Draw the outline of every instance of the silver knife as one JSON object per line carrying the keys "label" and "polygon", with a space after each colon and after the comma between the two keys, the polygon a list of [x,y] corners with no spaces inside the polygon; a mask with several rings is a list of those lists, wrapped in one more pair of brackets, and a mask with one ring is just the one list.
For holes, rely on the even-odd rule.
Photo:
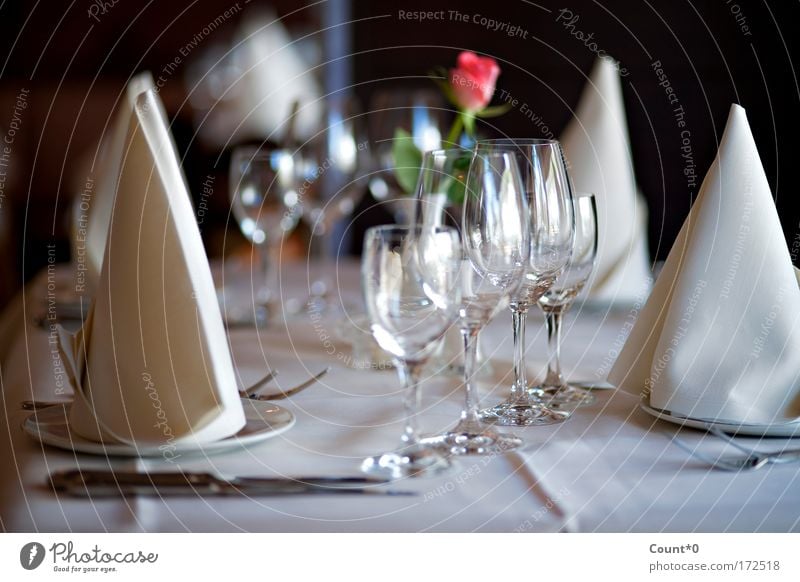
{"label": "silver knife", "polygon": [[379,489],[374,486],[386,484],[388,481],[365,477],[309,477],[287,478],[261,478],[239,477],[227,480],[209,473],[177,472],[146,473],[102,470],[67,470],[50,473],[50,484],[56,492],[83,497],[114,497],[130,495],[159,496],[275,496],[303,494],[357,494],[398,496],[415,495],[415,492]]}

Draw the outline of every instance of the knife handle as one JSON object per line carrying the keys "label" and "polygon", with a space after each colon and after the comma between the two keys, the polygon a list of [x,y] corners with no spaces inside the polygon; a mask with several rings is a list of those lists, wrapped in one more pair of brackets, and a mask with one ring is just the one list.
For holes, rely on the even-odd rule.
{"label": "knife handle", "polygon": [[110,495],[117,496],[128,493],[147,494],[161,494],[170,490],[201,493],[216,492],[220,489],[217,477],[207,473],[196,473],[186,474],[178,472],[158,473],[158,483],[156,484],[150,474],[125,471],[112,472],[105,470],[77,470],[55,471],[50,476],[51,487],[57,492],[80,496],[106,496]]}
{"label": "knife handle", "polygon": [[117,497],[129,495],[158,496],[249,496],[311,494],[360,494],[393,495],[413,495],[413,493],[366,488],[362,486],[371,483],[378,484],[372,479],[361,477],[317,477],[302,479],[270,478],[240,478],[233,481],[226,481],[208,473],[157,472],[153,473],[101,470],[84,470],[74,469],[50,473],[50,484],[55,492],[80,497]]}

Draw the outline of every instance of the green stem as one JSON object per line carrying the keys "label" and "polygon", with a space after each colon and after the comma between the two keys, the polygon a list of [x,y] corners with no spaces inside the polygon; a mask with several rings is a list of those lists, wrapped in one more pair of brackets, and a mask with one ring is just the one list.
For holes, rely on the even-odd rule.
{"label": "green stem", "polygon": [[458,145],[458,139],[463,129],[463,124],[462,115],[460,111],[457,117],[447,136],[447,143],[444,147],[451,148]]}

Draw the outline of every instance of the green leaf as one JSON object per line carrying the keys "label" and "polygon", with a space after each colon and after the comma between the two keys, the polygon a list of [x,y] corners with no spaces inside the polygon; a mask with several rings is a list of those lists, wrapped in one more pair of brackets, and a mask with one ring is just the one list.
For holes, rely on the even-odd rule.
{"label": "green leaf", "polygon": [[392,148],[392,155],[394,163],[394,172],[396,180],[406,194],[411,194],[415,190],[422,162],[422,153],[415,145],[412,137],[408,132],[401,128],[396,128]]}
{"label": "green leaf", "polygon": [[513,106],[509,103],[504,103],[506,104],[485,108],[474,115],[479,117],[486,118],[497,117],[504,114],[509,111]]}

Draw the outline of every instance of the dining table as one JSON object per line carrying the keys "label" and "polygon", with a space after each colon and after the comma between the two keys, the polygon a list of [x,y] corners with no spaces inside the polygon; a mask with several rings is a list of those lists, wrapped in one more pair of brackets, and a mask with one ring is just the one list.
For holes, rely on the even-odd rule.
{"label": "dining table", "polygon": [[[46,316],[49,301],[60,302],[57,291],[67,288],[75,270],[67,263],[43,270],[7,305],[0,320],[0,398],[5,426],[0,431],[0,529],[10,532],[786,532],[800,531],[800,464],[769,465],[755,471],[721,471],[686,450],[713,455],[732,449],[724,440],[703,431],[659,421],[640,408],[647,395],[619,390],[603,382],[645,301],[617,304],[580,300],[566,316],[561,357],[568,379],[589,383],[596,402],[578,408],[566,422],[512,430],[524,439],[524,447],[498,455],[454,457],[452,469],[436,477],[403,479],[378,488],[404,494],[248,496],[214,496],[208,495],[75,497],[53,491],[47,477],[55,471],[76,469],[148,472],[178,471],[213,473],[225,477],[358,476],[363,458],[399,447],[403,424],[402,386],[392,366],[366,364],[353,358],[353,336],[368,342],[357,260],[343,258],[320,265],[286,262],[280,268],[275,309],[267,326],[230,325],[226,328],[237,375],[243,386],[255,381],[271,369],[280,372],[272,384],[286,390],[327,367],[331,369],[318,383],[276,404],[289,410],[297,420],[291,429],[259,443],[216,452],[185,454],[176,459],[91,455],[41,444],[24,432],[21,425],[32,412],[21,409],[23,400],[70,400],[69,386],[64,389],[52,327]],[[506,398],[512,379],[511,314],[506,308],[481,334],[480,405],[489,406]],[[424,375],[418,421],[423,434],[436,435],[457,423],[464,399],[462,382],[455,373],[444,371],[433,362]],[[248,264],[213,262],[213,273],[223,309],[246,305],[252,285]],[[531,309],[527,332],[530,373],[542,376],[547,360],[543,317]],[[768,450],[791,445],[791,438],[734,437],[745,446]],[[309,285],[323,274],[331,282],[326,300],[306,303]]]}

